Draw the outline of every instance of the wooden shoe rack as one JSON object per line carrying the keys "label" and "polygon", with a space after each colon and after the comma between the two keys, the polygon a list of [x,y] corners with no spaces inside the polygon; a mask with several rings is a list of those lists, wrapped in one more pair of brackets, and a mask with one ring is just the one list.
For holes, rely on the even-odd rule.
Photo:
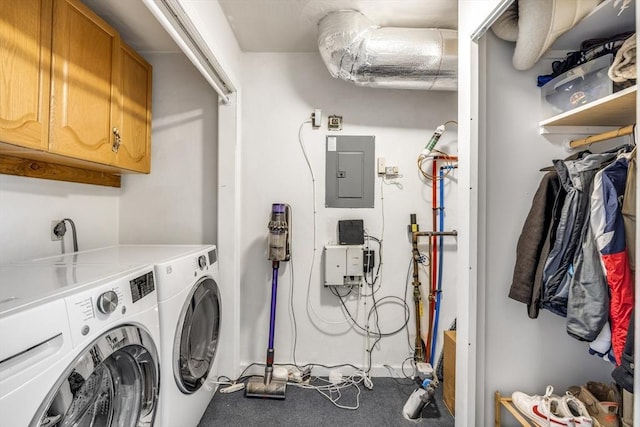
{"label": "wooden shoe rack", "polygon": [[495,427],[501,427],[501,414],[503,406],[522,426],[531,427],[538,426],[538,424],[528,421],[518,410],[513,404],[510,396],[506,397],[501,395],[499,391],[495,391]]}

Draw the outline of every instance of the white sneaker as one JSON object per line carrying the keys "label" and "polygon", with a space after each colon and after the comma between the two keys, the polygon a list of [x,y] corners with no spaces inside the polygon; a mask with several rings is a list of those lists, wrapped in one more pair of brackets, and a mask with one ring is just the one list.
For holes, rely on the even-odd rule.
{"label": "white sneaker", "polygon": [[572,427],[576,427],[573,416],[570,417],[564,416],[560,413],[560,409],[562,398],[553,394],[553,387],[548,385],[544,396],[535,395],[531,396],[517,391],[512,394],[512,401],[515,406],[519,410],[530,419],[541,426]]}
{"label": "white sneaker", "polygon": [[560,403],[559,410],[562,415],[566,417],[573,417],[574,423],[576,427],[593,427],[593,421],[587,410],[586,406],[577,398],[567,391],[565,396],[562,396]]}

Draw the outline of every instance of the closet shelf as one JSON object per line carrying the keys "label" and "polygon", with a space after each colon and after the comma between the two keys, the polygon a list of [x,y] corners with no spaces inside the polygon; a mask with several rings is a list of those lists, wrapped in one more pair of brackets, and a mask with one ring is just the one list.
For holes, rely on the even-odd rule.
{"label": "closet shelf", "polygon": [[590,103],[539,122],[539,127],[554,126],[622,126],[636,123],[636,100],[637,86],[632,86]]}

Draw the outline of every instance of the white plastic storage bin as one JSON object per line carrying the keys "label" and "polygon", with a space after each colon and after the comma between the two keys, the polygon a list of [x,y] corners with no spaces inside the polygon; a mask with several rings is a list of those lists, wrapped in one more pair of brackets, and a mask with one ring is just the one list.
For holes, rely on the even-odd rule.
{"label": "white plastic storage bin", "polygon": [[608,76],[608,70],[612,63],[613,55],[608,54],[575,67],[551,80],[541,88],[542,98],[549,116],[567,111],[609,95],[613,93],[613,83]]}

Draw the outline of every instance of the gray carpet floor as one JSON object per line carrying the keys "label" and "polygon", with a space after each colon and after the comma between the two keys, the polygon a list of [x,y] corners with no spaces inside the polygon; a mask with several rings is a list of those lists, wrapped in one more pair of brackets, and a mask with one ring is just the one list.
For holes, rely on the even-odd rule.
{"label": "gray carpet floor", "polygon": [[[373,389],[369,390],[361,386],[360,405],[358,410],[347,410],[338,408],[316,391],[290,386],[286,388],[286,398],[282,400],[246,398],[243,391],[227,394],[216,393],[200,422],[198,427],[225,426],[294,426],[298,427],[339,426],[409,426],[421,425],[439,427],[454,426],[454,419],[442,401],[442,384],[437,388],[434,400],[423,409],[421,421],[407,421],[402,415],[402,409],[409,396],[417,386],[411,380],[403,379],[374,377],[373,382]],[[355,406],[355,389],[345,390],[339,403],[346,406]]]}

